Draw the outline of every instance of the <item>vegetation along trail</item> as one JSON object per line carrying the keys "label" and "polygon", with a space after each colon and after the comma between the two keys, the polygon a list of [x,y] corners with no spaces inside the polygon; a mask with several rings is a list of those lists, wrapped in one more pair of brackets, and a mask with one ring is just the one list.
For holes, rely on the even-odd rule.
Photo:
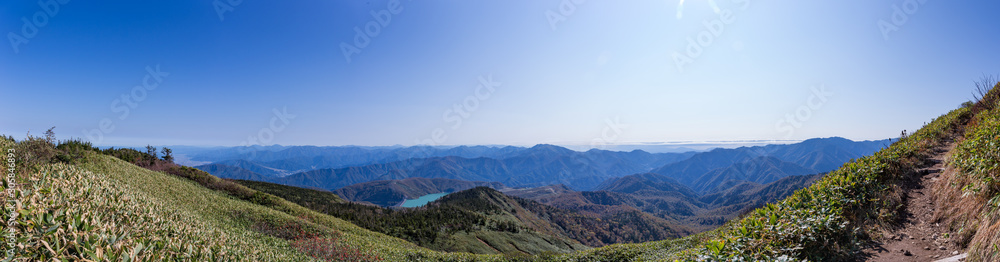
{"label": "vegetation along trail", "polygon": [[950,204],[937,201],[932,191],[937,183],[946,183],[942,177],[945,172],[954,172],[953,167],[946,166],[946,160],[950,153],[955,147],[955,142],[950,140],[935,148],[929,162],[929,167],[922,168],[915,174],[906,176],[903,185],[905,193],[903,200],[906,205],[902,220],[898,226],[889,230],[880,241],[865,251],[868,261],[959,261],[964,260],[964,253],[960,244],[952,240],[954,233],[936,217],[934,212],[942,206]]}

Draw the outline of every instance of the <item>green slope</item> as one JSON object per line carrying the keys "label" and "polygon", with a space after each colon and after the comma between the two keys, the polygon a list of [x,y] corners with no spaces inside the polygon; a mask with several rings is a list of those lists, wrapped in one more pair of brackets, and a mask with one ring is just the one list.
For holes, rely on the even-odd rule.
{"label": "green slope", "polygon": [[[973,114],[973,107],[964,106],[930,122],[921,129],[873,155],[849,162],[839,169],[828,174],[811,186],[796,192],[784,200],[755,210],[739,220],[731,221],[719,229],[682,239],[631,245],[623,245],[597,249],[578,254],[589,259],[625,261],[703,260],[708,261],[794,261],[803,260],[816,261],[857,260],[858,250],[872,239],[880,238],[884,229],[899,221],[902,204],[900,184],[905,176],[917,174],[919,169],[929,165],[928,158],[933,148],[942,145],[947,138],[961,133],[970,119],[982,119],[983,114]],[[983,176],[981,181],[1000,181],[996,178],[998,157],[996,143],[985,143],[983,138],[979,138],[978,150],[970,150],[984,156],[992,153],[992,161],[976,160],[976,170],[991,170],[993,176]],[[984,241],[979,256],[996,259],[997,248],[988,246],[999,241]],[[1000,141],[1000,132],[996,131],[1000,121],[993,120],[990,131],[981,136]],[[971,241],[978,239],[998,239],[994,237],[978,236]],[[993,182],[989,185],[1000,189],[1000,184]],[[992,150],[985,150],[985,144],[993,146]],[[1000,91],[995,88],[993,94]]]}
{"label": "green slope", "polygon": [[[17,247],[15,256],[20,261],[34,261],[55,258],[67,259],[120,260],[122,256],[132,256],[132,260],[241,261],[308,261],[314,259],[306,254],[323,257],[320,251],[362,260],[378,258],[390,261],[405,260],[407,256],[433,252],[400,239],[369,231],[339,219],[310,210],[273,196],[251,192],[263,205],[242,200],[223,190],[211,190],[194,181],[161,172],[150,171],[113,157],[86,151],[73,164],[30,163],[35,156],[17,153],[15,158],[20,168],[16,175],[18,196],[16,224]],[[12,148],[19,152],[32,152],[30,142],[13,143],[2,138],[4,152]],[[11,209],[5,207],[2,219],[10,219]],[[3,223],[3,232],[10,229]],[[4,190],[11,186],[5,183]]]}
{"label": "green slope", "polygon": [[981,81],[976,85],[980,87],[980,99],[978,103],[969,106],[970,111],[977,112],[966,127],[964,134],[946,161],[950,169],[942,173],[942,182],[932,189],[939,209],[934,218],[957,234],[953,238],[959,244],[968,248],[968,261],[1000,261],[1000,218],[997,211],[1000,206],[1000,83],[996,84],[989,92],[985,92],[986,82]]}
{"label": "green slope", "polygon": [[[817,260],[850,257],[855,246],[860,246],[869,233],[895,219],[897,203],[890,200],[900,176],[916,168],[918,158],[972,115],[968,108],[962,108],[936,120],[913,135],[874,155],[854,161],[829,174],[815,184],[778,203],[754,211],[746,217],[713,231],[680,239],[637,244],[614,245],[565,255],[518,258],[460,253],[442,253],[428,250],[402,240],[364,229],[334,217],[310,210],[277,197],[245,189],[235,190],[215,186],[219,179],[206,174],[186,175],[190,180],[161,172],[154,172],[109,156],[87,151],[75,165],[57,164],[31,164],[39,169],[18,174],[18,219],[18,257],[25,261],[43,260],[54,257],[73,260],[88,257],[106,260],[120,256],[134,256],[138,260],[175,259],[193,261],[213,260],[290,261],[310,260],[308,254],[345,249],[368,256],[359,259],[381,258],[390,261],[422,260],[433,261],[488,261],[517,259],[567,261],[639,261],[673,259],[697,259],[730,260],[735,258],[773,260],[781,257]],[[33,145],[28,140],[15,145],[3,139],[3,149],[14,147],[23,152]],[[2,219],[10,219],[6,208]],[[86,227],[79,221],[89,219]],[[217,187],[214,191],[202,185]]]}
{"label": "green slope", "polygon": [[[498,191],[483,187],[457,192],[444,197],[422,208],[408,209],[390,209],[367,205],[340,202],[332,193],[262,182],[244,181],[236,181],[251,188],[291,200],[306,207],[350,221],[365,228],[405,239],[431,249],[446,251],[458,251],[489,254],[496,253],[517,254],[524,253],[535,254],[544,252],[563,253],[587,248],[576,242],[594,246],[603,246],[610,243],[651,239],[677,238],[681,233],[672,231],[679,227],[648,217],[642,217],[640,212],[622,213],[623,217],[596,217],[544,205],[532,200],[508,196]],[[326,201],[315,201],[315,199],[330,199]]]}
{"label": "green slope", "polygon": [[112,157],[85,150],[57,152],[38,138],[13,144],[12,139],[0,139],[2,153],[14,148],[15,184],[4,181],[3,189],[17,192],[12,196],[2,196],[7,203],[0,219],[15,221],[12,228],[3,222],[1,231],[14,230],[14,259],[18,261],[64,260],[197,261],[306,261],[334,254],[340,260],[431,261],[566,261],[775,260],[856,260],[856,251],[900,219],[902,180],[925,166],[930,151],[951,136],[965,134],[947,164],[959,171],[944,178],[951,183],[934,193],[945,199],[962,196],[954,211],[944,216],[949,226],[964,229],[958,238],[967,241],[972,261],[990,261],[1000,258],[997,207],[1000,197],[1000,113],[996,107],[1000,83],[983,100],[952,111],[874,155],[852,161],[782,201],[758,209],[718,229],[680,239],[634,244],[619,244],[561,255],[545,254],[528,257],[514,257],[436,252],[305,208],[269,194],[262,193],[240,186],[220,183],[218,178],[188,169],[171,169],[175,175],[151,171]]}

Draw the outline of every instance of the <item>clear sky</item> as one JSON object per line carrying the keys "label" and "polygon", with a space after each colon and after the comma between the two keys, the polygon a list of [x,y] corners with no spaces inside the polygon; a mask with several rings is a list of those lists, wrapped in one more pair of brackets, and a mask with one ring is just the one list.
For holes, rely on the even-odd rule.
{"label": "clear sky", "polygon": [[1000,1],[812,1],[700,0],[674,1],[542,0],[520,1],[325,1],[307,0],[285,1],[83,1],[43,0],[39,1],[5,1],[0,7],[0,111],[0,133],[22,138],[28,131],[37,136],[53,125],[59,138],[80,137],[102,145],[229,145],[252,144],[314,145],[512,144],[516,145],[786,139],[839,136],[857,140],[890,138],[914,129],[970,99],[974,81],[983,74],[1000,74]]}

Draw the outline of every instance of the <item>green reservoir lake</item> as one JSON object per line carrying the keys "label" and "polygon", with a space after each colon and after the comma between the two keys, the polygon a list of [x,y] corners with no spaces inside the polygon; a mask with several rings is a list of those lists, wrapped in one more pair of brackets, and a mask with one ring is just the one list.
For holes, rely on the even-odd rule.
{"label": "green reservoir lake", "polygon": [[434,194],[430,194],[422,196],[416,199],[409,199],[405,200],[400,206],[410,208],[416,207],[420,207],[425,205],[430,202],[438,199],[450,193],[436,193]]}

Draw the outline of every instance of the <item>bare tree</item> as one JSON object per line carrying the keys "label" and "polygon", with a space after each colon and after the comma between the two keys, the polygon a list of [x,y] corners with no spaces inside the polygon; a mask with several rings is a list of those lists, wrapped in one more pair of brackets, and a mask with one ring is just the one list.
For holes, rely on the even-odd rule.
{"label": "bare tree", "polygon": [[157,159],[157,148],[150,145],[147,145],[146,150],[147,150],[146,153],[153,159]]}
{"label": "bare tree", "polygon": [[974,111],[993,109],[996,105],[998,97],[997,92],[989,93],[996,85],[1000,84],[996,76],[992,75],[983,74],[980,79],[974,82],[976,88],[973,92],[973,97],[975,102]]}
{"label": "bare tree", "polygon": [[55,126],[53,126],[44,133],[45,137],[45,141],[49,143],[54,145],[56,141],[56,139],[54,131]]}

